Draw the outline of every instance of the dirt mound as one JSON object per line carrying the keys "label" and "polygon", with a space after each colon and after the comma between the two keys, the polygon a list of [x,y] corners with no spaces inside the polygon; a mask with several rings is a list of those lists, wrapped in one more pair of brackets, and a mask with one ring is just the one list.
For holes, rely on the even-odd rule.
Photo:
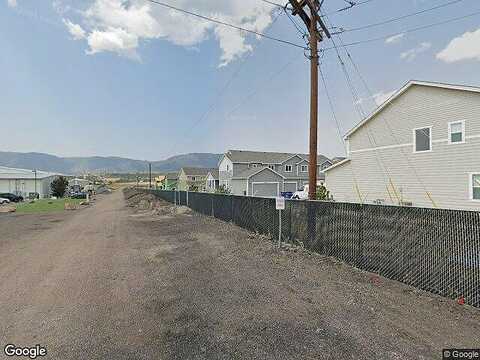
{"label": "dirt mound", "polygon": [[132,188],[128,188],[124,190],[124,194],[127,204],[127,206],[132,207],[138,210],[151,210],[152,215],[163,216],[169,216],[181,214],[191,214],[192,210],[187,207],[183,206],[176,206],[163,200],[159,199],[153,195]]}
{"label": "dirt mound", "polygon": [[141,210],[148,210],[153,208],[153,204],[156,202],[156,198],[153,195],[139,191],[135,189],[129,188],[124,190],[124,194],[126,202],[127,202],[127,206],[135,208]]}

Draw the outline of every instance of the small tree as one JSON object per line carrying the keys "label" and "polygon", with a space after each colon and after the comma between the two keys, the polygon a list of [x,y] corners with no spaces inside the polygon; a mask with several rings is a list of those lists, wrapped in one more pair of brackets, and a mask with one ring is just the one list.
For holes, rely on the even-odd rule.
{"label": "small tree", "polygon": [[317,200],[330,201],[332,200],[332,198],[329,191],[325,186],[324,184],[319,185],[321,186],[317,186],[316,193],[316,198]]}
{"label": "small tree", "polygon": [[216,194],[220,194],[229,195],[231,192],[229,188],[228,189],[225,185],[221,185],[217,188],[216,188],[215,192]]}
{"label": "small tree", "polygon": [[60,176],[58,177],[52,181],[51,186],[52,195],[58,197],[64,197],[66,190],[68,186],[68,181],[64,176]]}

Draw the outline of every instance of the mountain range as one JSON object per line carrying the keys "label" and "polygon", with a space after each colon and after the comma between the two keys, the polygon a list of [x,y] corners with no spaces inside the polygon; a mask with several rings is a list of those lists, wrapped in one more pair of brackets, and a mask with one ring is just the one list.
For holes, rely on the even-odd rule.
{"label": "mountain range", "polygon": [[51,172],[57,172],[65,174],[81,174],[86,172],[97,173],[125,173],[140,172],[144,173],[148,171],[148,164],[151,163],[153,172],[164,172],[177,171],[182,167],[198,167],[213,168],[217,167],[221,154],[205,153],[193,153],[174,156],[164,160],[152,162],[119,157],[62,157],[41,153],[0,152],[0,166],[29,169],[34,169]]}

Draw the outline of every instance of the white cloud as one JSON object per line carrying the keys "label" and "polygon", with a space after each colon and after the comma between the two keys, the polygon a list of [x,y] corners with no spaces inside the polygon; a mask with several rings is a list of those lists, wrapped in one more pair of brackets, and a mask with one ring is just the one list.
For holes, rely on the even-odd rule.
{"label": "white cloud", "polygon": [[[80,10],[82,26],[78,25],[85,33],[84,37],[89,45],[88,53],[93,54],[106,51],[115,52],[124,56],[139,58],[138,47],[142,40],[161,39],[177,45],[189,48],[197,45],[211,37],[217,40],[222,52],[219,66],[224,66],[254,49],[246,33],[159,6],[140,0],[91,0],[83,11]],[[262,32],[269,26],[272,20],[271,14],[273,7],[257,0],[211,0],[207,1],[189,0],[177,0],[175,6],[181,8],[255,31]],[[69,0],[55,0],[57,8],[60,2],[65,2]],[[67,25],[69,32],[75,37],[70,26]],[[81,35],[77,27],[74,34]]]}
{"label": "white cloud", "polygon": [[405,34],[403,33],[402,33],[390,37],[385,40],[385,43],[388,44],[398,43],[399,42],[404,38]]}
{"label": "white cloud", "polygon": [[115,52],[126,57],[136,60],[141,60],[136,50],[138,46],[138,37],[121,29],[115,28],[111,28],[104,31],[95,30],[88,35],[88,44],[91,48],[86,52],[91,55],[102,52]]}
{"label": "white cloud", "polygon": [[451,63],[464,60],[476,60],[480,61],[480,29],[473,32],[467,32],[459,37],[453,39],[447,46],[447,47],[440,52],[436,54],[437,59],[441,60],[448,63]]}
{"label": "white cloud", "polygon": [[12,7],[16,7],[17,5],[17,0],[7,0],[7,2],[8,6]]}
{"label": "white cloud", "polygon": [[80,25],[72,23],[71,21],[67,20],[64,19],[63,21],[67,28],[69,32],[72,36],[74,40],[78,40],[85,39],[86,37],[86,32]]}
{"label": "white cloud", "polygon": [[400,54],[400,57],[408,61],[413,61],[417,56],[418,55],[426,51],[431,48],[431,43],[427,42],[423,42],[416,47],[404,52]]}

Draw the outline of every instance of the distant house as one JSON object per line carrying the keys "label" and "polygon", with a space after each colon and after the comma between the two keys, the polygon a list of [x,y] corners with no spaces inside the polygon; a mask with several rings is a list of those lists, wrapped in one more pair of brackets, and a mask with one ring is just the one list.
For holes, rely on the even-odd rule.
{"label": "distant house", "polygon": [[474,210],[480,210],[480,88],[465,86],[415,81],[410,81],[375,111],[346,134],[345,139],[348,150],[348,158],[326,169],[326,185],[336,201],[399,205],[406,205]]}
{"label": "distant house", "polygon": [[184,191],[205,191],[206,187],[206,180],[208,173],[216,169],[205,168],[187,167],[182,167],[178,174],[178,186],[177,190]]}
{"label": "distant house", "polygon": [[[235,195],[262,196],[272,197],[279,196],[281,192],[294,192],[303,188],[304,184],[308,184],[309,174],[309,163],[307,154],[267,152],[244,151],[238,150],[229,150],[222,157],[219,164],[219,185],[230,189],[231,193]],[[317,160],[317,183],[321,183],[325,180],[323,170],[331,166],[334,162],[322,155],[318,155]]]}
{"label": "distant house", "polygon": [[164,178],[160,181],[159,186],[162,190],[177,190],[178,178],[178,173],[176,172],[173,172],[165,174]]}
{"label": "distant house", "polygon": [[218,189],[219,185],[219,170],[217,169],[212,169],[207,175],[206,179],[205,190],[208,192],[214,192]]}
{"label": "distant house", "polygon": [[24,169],[11,168],[0,166],[0,193],[12,193],[27,198],[31,194],[37,193],[40,198],[45,198],[51,196],[51,183],[60,175],[53,173]]}

